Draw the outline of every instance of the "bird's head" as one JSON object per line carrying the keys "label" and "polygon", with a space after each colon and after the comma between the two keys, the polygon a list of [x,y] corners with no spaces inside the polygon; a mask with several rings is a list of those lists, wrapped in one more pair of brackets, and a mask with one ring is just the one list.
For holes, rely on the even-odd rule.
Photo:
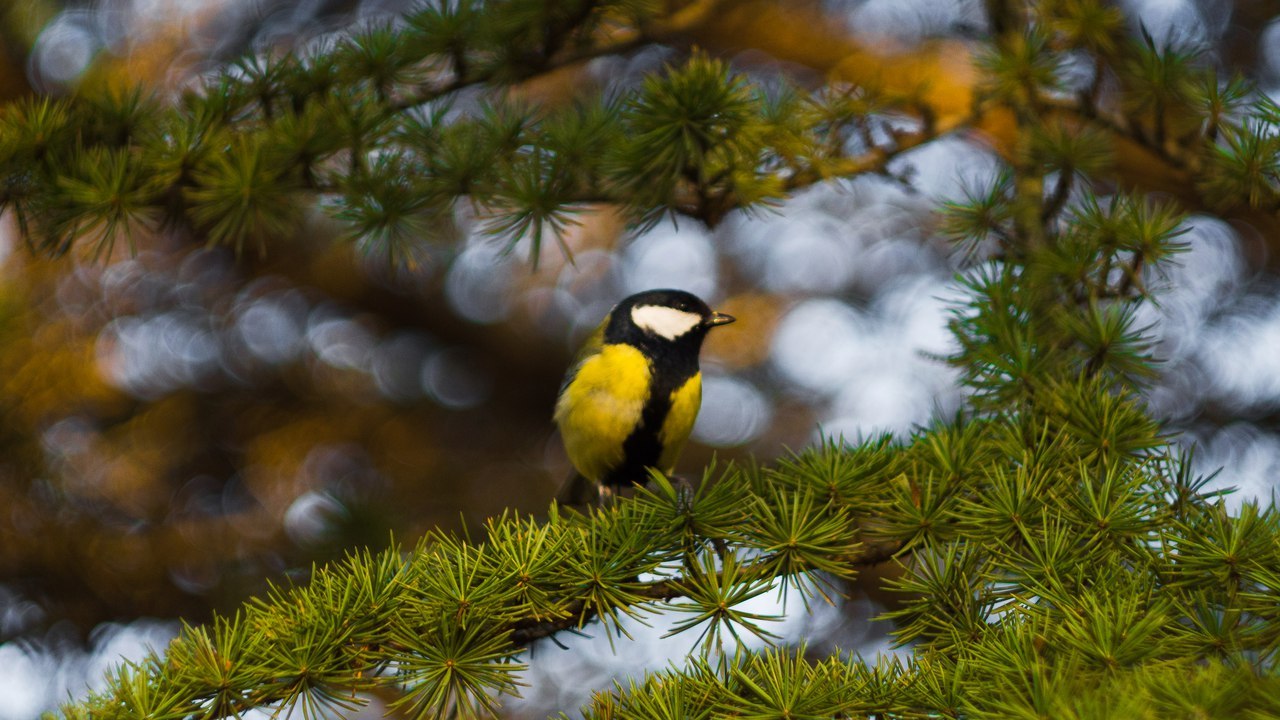
{"label": "bird's head", "polygon": [[700,340],[711,328],[733,322],[735,318],[726,314],[712,311],[706,303],[693,294],[678,290],[663,289],[642,292],[624,299],[612,312],[612,322],[623,328],[631,329],[649,339],[661,342],[676,342],[693,339]]}

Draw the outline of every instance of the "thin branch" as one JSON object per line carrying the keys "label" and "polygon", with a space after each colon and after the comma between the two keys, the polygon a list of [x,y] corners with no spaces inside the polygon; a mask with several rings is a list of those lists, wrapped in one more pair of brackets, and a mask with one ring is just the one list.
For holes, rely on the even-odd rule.
{"label": "thin branch", "polygon": [[1063,167],[1059,173],[1058,181],[1055,186],[1054,191],[1042,210],[1042,222],[1047,223],[1057,218],[1063,209],[1069,197],[1074,183],[1075,173],[1071,167]]}
{"label": "thin branch", "polygon": [[941,133],[935,130],[895,134],[895,144],[891,147],[875,147],[860,155],[853,157],[842,157],[815,162],[809,168],[793,174],[785,180],[783,187],[789,192],[834,178],[844,178],[871,173],[883,173],[890,162],[902,154],[924,143],[939,137]]}
{"label": "thin branch", "polygon": [[[542,64],[528,68],[511,78],[516,81],[523,81],[596,58],[629,52],[647,44],[663,41],[704,21],[726,0],[696,0],[666,19],[647,23],[641,28],[619,28],[609,33],[596,44],[559,53]],[[485,72],[466,75],[460,73],[451,81],[442,85],[421,88],[419,92],[399,98],[388,106],[391,111],[398,112],[423,105],[466,88],[493,82],[500,71],[496,67]],[[572,27],[563,29],[562,35],[568,35]],[[510,68],[502,68],[509,73]]]}
{"label": "thin branch", "polygon": [[[598,615],[595,610],[578,601],[571,606],[564,617],[551,621],[516,621],[510,635],[513,645],[524,646],[557,633],[581,627]],[[635,594],[647,601],[660,602],[686,596],[688,592],[687,581],[681,578],[673,578],[643,585]],[[848,565],[865,567],[883,563],[894,557],[903,547],[902,542],[886,542],[865,545],[857,557],[848,560]],[[738,569],[736,581],[747,583],[767,579],[773,576],[770,570],[771,562],[758,562]]]}
{"label": "thin branch", "polygon": [[1193,171],[1196,163],[1189,153],[1172,152],[1168,145],[1154,143],[1138,128],[1127,123],[1123,117],[1109,114],[1092,104],[1079,103],[1070,99],[1045,95],[1039,98],[1038,102],[1046,109],[1056,111],[1074,117],[1078,120],[1099,126],[1117,136],[1134,142],[1174,169],[1185,172]]}

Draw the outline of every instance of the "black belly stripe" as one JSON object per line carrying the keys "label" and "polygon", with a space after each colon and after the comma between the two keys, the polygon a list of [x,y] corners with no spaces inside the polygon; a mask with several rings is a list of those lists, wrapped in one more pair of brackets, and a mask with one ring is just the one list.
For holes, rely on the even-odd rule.
{"label": "black belly stripe", "polygon": [[662,362],[652,358],[654,378],[650,392],[643,406],[640,423],[626,439],[623,446],[624,454],[623,462],[608,472],[602,479],[603,484],[613,486],[626,486],[647,481],[649,468],[657,467],[664,448],[659,434],[672,407],[672,395],[698,372],[695,354],[693,363],[667,358]]}

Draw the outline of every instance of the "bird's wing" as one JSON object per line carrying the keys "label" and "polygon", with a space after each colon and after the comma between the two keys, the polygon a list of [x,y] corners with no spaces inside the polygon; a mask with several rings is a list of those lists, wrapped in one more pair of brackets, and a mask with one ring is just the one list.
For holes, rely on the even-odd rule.
{"label": "bird's wing", "polygon": [[651,391],[651,363],[638,348],[624,343],[613,344],[605,343],[599,351],[585,356],[557,400],[554,419],[560,430],[566,451],[575,468],[588,479],[598,483],[625,460],[627,438],[640,426],[645,405]]}
{"label": "bird's wing", "polygon": [[561,394],[575,377],[585,361],[592,356],[600,353],[603,347],[605,331],[608,321],[607,317],[585,340],[564,378],[559,389]]}

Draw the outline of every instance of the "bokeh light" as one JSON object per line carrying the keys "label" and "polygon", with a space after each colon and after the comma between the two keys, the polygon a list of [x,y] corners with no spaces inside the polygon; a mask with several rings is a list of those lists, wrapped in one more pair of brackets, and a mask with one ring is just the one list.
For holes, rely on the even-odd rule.
{"label": "bokeh light", "polygon": [[303,332],[307,309],[307,302],[297,290],[289,290],[255,298],[251,295],[243,300],[235,319],[235,328],[246,347],[253,355],[264,363],[275,364],[287,363],[295,359],[304,346],[304,336]]}
{"label": "bokeh light", "polygon": [[455,411],[477,407],[488,399],[492,391],[493,383],[487,372],[481,367],[475,354],[465,348],[449,347],[432,353],[422,362],[421,377],[422,386],[430,397],[445,407]]}
{"label": "bokeh light", "polygon": [[434,345],[423,332],[403,331],[383,339],[375,348],[371,368],[374,381],[381,393],[388,399],[403,403],[409,403],[421,397],[424,390],[421,376],[424,363]]}
{"label": "bokeh light", "polygon": [[75,82],[88,67],[99,47],[98,38],[92,28],[95,15],[87,12],[64,12],[46,26],[37,39],[30,56],[28,74],[35,86],[46,92],[55,92]]}
{"label": "bokeh light", "polygon": [[1212,491],[1234,490],[1223,501],[1231,513],[1238,513],[1245,502],[1256,502],[1265,505],[1275,502],[1277,494],[1277,480],[1280,476],[1280,437],[1253,424],[1240,422],[1204,432],[1189,433],[1182,441],[1196,448],[1194,471],[1201,477],[1213,477],[1206,489]]}
{"label": "bokeh light", "polygon": [[154,398],[178,388],[198,386],[214,376],[220,365],[220,345],[217,337],[205,322],[206,317],[179,310],[148,317],[124,317],[111,322],[100,337],[98,347],[98,363],[103,374],[119,386],[140,397]]}
{"label": "bokeh light", "polygon": [[864,242],[862,234],[854,231],[846,219],[848,208],[845,203],[832,204],[829,189],[811,188],[788,200],[776,212],[759,216],[736,212],[729,227],[730,251],[763,289],[779,293],[803,292],[816,294],[841,292],[849,286],[854,276],[856,259],[861,253]]}
{"label": "bokeh light", "polygon": [[713,447],[735,447],[751,442],[760,436],[768,427],[772,418],[772,409],[767,397],[750,382],[729,376],[712,375],[708,374],[703,379],[703,403],[693,431],[693,439]]}
{"label": "bokeh light", "polygon": [[986,24],[981,2],[966,0],[949,3],[904,2],[897,0],[826,0],[824,4],[835,10],[844,12],[849,29],[872,41],[889,38],[905,44],[915,42],[927,37],[942,35],[958,27],[980,28]]}
{"label": "bokeh light", "polygon": [[345,516],[345,507],[337,499],[325,492],[309,491],[299,496],[290,506],[284,515],[284,527],[290,539],[297,544],[304,546],[322,544],[333,539],[333,527]]}
{"label": "bokeh light", "polygon": [[1190,0],[1124,0],[1121,4],[1133,23],[1140,23],[1160,45],[1171,44],[1182,47],[1192,47],[1201,46],[1219,36],[1224,29],[1231,15],[1230,8],[1219,0],[1208,0],[1204,2],[1194,2]]}
{"label": "bokeh light", "polygon": [[854,379],[859,369],[866,364],[867,357],[873,350],[870,346],[871,325],[865,314],[842,302],[832,299],[811,299],[798,304],[783,317],[773,338],[772,362],[784,379],[795,386],[813,393],[830,394]]}
{"label": "bokeh light", "polygon": [[668,222],[661,223],[646,233],[625,243],[621,259],[624,295],[655,288],[676,288],[686,290],[709,300],[714,299],[718,287],[716,266],[717,258],[709,233],[697,222],[683,221],[675,228]]}
{"label": "bokeh light", "polygon": [[309,345],[320,360],[335,368],[364,371],[368,369],[373,349],[374,338],[370,332],[354,319],[343,316],[339,309],[322,305],[313,310],[308,319],[306,334]]}
{"label": "bokeh light", "polygon": [[0,709],[0,720],[30,720],[44,711],[90,690],[103,690],[109,671],[126,661],[140,662],[150,651],[163,649],[178,630],[178,623],[140,620],[125,624],[109,623],[99,626],[92,635],[88,648],[81,650],[69,641],[52,640],[47,642],[22,645],[14,643],[0,644]]}
{"label": "bokeh light", "polygon": [[465,248],[452,264],[445,279],[445,292],[451,307],[458,315],[472,322],[486,324],[496,323],[507,317],[514,301],[514,293],[511,283],[512,274],[518,271],[518,260],[497,240],[480,234],[472,236]]}
{"label": "bokeh light", "polygon": [[1264,79],[1269,81],[1272,96],[1280,86],[1280,19],[1274,19],[1266,25],[1260,34],[1258,42],[1262,58],[1262,69],[1264,73]]}

